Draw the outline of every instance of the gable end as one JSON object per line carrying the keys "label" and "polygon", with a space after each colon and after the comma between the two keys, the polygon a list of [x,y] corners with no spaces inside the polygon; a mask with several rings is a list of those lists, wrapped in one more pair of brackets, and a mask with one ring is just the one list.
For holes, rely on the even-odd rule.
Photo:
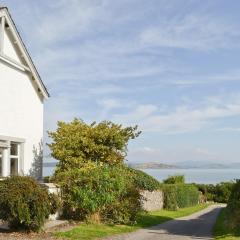
{"label": "gable end", "polygon": [[[0,5],[0,60],[17,68],[20,70],[28,72],[31,74],[31,78],[35,83],[37,87],[38,93],[40,94],[46,99],[50,96],[45,85],[44,84],[32,60],[22,39],[12,18],[7,8],[5,7],[1,7]],[[13,38],[14,39],[13,44],[17,46],[19,52],[21,57],[22,62],[19,62],[8,56],[4,54],[4,38],[6,28],[9,32],[10,32]]]}

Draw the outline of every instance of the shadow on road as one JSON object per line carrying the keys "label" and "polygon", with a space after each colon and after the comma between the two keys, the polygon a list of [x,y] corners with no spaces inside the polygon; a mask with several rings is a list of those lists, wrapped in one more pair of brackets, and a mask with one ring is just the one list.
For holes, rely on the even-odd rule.
{"label": "shadow on road", "polygon": [[218,207],[209,212],[198,217],[193,219],[182,219],[170,221],[163,224],[148,228],[149,230],[148,234],[161,235],[169,235],[188,236],[200,239],[202,238],[207,239],[212,237],[212,229],[216,220],[217,217],[220,211],[221,207]]}

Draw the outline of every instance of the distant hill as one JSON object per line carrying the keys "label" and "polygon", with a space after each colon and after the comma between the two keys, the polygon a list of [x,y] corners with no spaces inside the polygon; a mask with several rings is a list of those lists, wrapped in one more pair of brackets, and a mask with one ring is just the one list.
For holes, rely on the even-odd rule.
{"label": "distant hill", "polygon": [[148,162],[142,163],[133,163],[127,164],[131,167],[137,169],[240,169],[240,162],[224,163],[220,163],[204,161],[186,161],[182,162],[178,162],[171,164],[159,163],[155,162],[151,162],[147,163]]}
{"label": "distant hill", "polygon": [[[221,163],[202,161],[186,161],[182,162],[178,162],[171,164],[160,163],[154,162],[134,163],[129,163],[128,166],[137,169],[240,169],[240,162],[232,162],[225,164],[227,163]],[[50,167],[54,168],[58,162],[56,161],[48,161],[43,163],[43,167]]]}
{"label": "distant hill", "polygon": [[233,168],[240,169],[240,163],[234,162],[225,163],[221,163],[205,161],[187,161],[183,162],[179,162],[175,163],[181,168],[188,169],[195,169],[193,168],[202,169],[229,169]]}
{"label": "distant hill", "polygon": [[166,164],[153,162],[148,162],[150,163],[134,163],[128,164],[130,168],[131,167],[135,169],[174,169],[179,168],[178,166]]}

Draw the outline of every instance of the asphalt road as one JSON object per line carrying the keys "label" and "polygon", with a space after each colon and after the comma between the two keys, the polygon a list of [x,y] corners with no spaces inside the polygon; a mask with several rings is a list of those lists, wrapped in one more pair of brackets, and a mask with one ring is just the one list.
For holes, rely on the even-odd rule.
{"label": "asphalt road", "polygon": [[215,223],[218,214],[220,210],[223,206],[219,205],[214,205],[205,209],[186,217],[184,217],[169,221],[165,223],[149,228],[145,229],[141,229],[135,232],[106,238],[106,240],[183,240],[198,239],[202,239],[206,240],[213,239],[212,234],[212,229]]}

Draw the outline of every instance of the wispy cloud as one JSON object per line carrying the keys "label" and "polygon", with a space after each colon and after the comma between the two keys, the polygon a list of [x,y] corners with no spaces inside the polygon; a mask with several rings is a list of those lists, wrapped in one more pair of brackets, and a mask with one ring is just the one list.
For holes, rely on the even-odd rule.
{"label": "wispy cloud", "polygon": [[[193,134],[196,138],[208,130],[221,129],[222,133],[233,134],[236,129],[232,125],[232,121],[240,118],[240,96],[237,92],[240,86],[240,73],[238,64],[240,53],[240,44],[239,15],[236,10],[239,6],[237,2],[232,3],[221,1],[181,0],[155,0],[151,1],[137,0],[123,0],[119,1],[103,0],[45,0],[39,1],[23,0],[20,5],[18,0],[1,0],[8,5],[37,67],[52,96],[45,104],[45,129],[55,129],[57,120],[69,121],[74,117],[79,117],[88,122],[109,119],[122,123],[133,125],[138,124],[143,131],[146,138],[141,138],[137,144],[143,146],[143,150],[153,157],[162,156],[162,159],[176,159],[181,155],[182,159],[188,155],[194,156],[198,159],[207,157],[207,152],[216,152],[209,147],[204,145],[206,141],[199,137],[199,144],[193,146]],[[158,140],[162,135],[169,140],[170,147],[174,141],[173,149],[168,151],[165,149],[157,150]],[[181,143],[186,139],[190,139],[188,143],[190,149],[183,153],[173,150],[182,147]],[[228,140],[213,137],[208,139],[221,145]],[[232,145],[227,147],[234,153]],[[195,133],[186,135],[181,133]]]}
{"label": "wispy cloud", "polygon": [[207,127],[215,120],[224,118],[240,116],[240,102],[238,98],[238,101],[214,104],[215,103],[209,104],[203,103],[203,106],[194,106],[194,107],[185,105],[181,106],[177,106],[174,111],[171,111],[163,113],[158,113],[158,107],[153,105],[146,106],[142,105],[137,106],[134,110],[124,114],[114,114],[113,119],[123,122],[126,124],[132,124],[136,123],[139,124],[140,128],[145,131],[156,132],[167,134],[180,134],[184,133],[195,132]]}
{"label": "wispy cloud", "polygon": [[189,14],[180,20],[179,17],[164,21],[161,25],[153,26],[146,29],[141,33],[141,39],[143,43],[153,46],[188,49],[199,50],[208,50],[220,48],[232,48],[237,46],[239,47],[238,41],[231,41],[240,36],[240,32],[237,26],[234,26],[230,23],[225,22],[210,15],[197,15]]}

